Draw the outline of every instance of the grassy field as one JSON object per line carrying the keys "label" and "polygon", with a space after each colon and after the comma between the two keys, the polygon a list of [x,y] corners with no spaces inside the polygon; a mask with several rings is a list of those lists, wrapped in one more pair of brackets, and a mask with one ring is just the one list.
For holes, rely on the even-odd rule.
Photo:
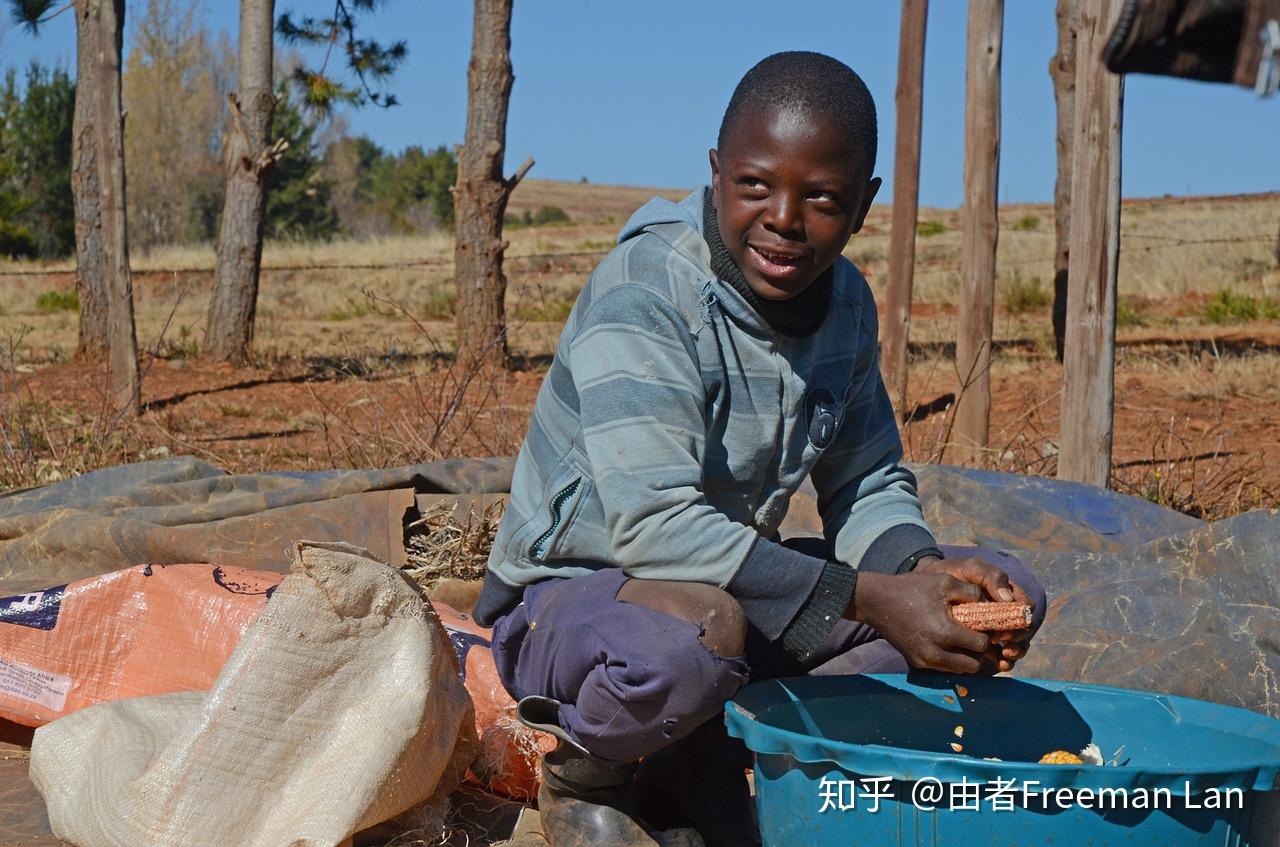
{"label": "grassy field", "polygon": [[[685,191],[527,180],[511,200],[512,213],[559,205],[573,220],[566,225],[513,229],[507,233],[511,346],[522,364],[511,375],[460,374],[452,365],[452,239],[447,235],[309,244],[266,245],[253,368],[234,371],[198,360],[215,256],[210,246],[160,249],[134,259],[139,345],[145,351],[144,414],[136,424],[120,425],[103,412],[101,367],[71,361],[77,331],[71,263],[0,263],[0,353],[4,362],[0,409],[0,486],[26,485],[141,456],[190,451],[234,469],[386,464],[443,456],[511,453],[518,447],[544,367],[576,293],[631,211],[655,193],[677,200]],[[1231,197],[1127,201],[1122,213],[1115,487],[1194,513],[1217,515],[1280,502],[1280,276],[1275,255],[1280,194]],[[1055,466],[1060,377],[1049,322],[1054,234],[1052,206],[1001,207],[992,450],[984,466],[1052,474]],[[957,210],[925,209],[920,213],[909,421],[902,433],[912,458],[947,461],[955,378],[949,343],[954,337],[961,239]],[[846,251],[883,301],[890,209],[879,206]]]}

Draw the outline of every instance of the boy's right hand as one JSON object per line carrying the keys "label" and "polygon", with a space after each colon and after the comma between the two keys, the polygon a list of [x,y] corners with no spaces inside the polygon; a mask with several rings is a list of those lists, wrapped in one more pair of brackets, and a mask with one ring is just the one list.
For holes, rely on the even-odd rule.
{"label": "boy's right hand", "polygon": [[911,667],[953,673],[977,673],[982,667],[983,655],[991,645],[988,636],[959,624],[951,614],[950,607],[956,603],[975,602],[987,599],[983,589],[949,574],[915,571],[900,575],[867,572],[859,575],[853,603],[844,616],[873,627],[904,656]]}

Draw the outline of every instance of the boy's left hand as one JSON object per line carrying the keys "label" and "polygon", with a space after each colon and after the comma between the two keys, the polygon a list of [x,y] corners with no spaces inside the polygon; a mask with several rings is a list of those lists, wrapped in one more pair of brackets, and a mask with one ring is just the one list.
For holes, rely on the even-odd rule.
{"label": "boy's left hand", "polygon": [[[927,573],[944,573],[982,588],[993,601],[1015,601],[1029,605],[1033,604],[1031,599],[1021,587],[1011,581],[1003,570],[979,558],[971,557],[960,559],[939,559],[930,557],[921,560],[914,570]],[[983,672],[988,674],[1011,671],[1018,660],[1025,656],[1034,632],[1030,629],[1009,632],[991,633],[991,645],[984,655]]]}

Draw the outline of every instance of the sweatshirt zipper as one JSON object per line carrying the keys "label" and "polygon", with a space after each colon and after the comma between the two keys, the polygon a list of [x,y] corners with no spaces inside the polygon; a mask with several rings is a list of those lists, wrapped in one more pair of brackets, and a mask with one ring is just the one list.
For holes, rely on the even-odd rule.
{"label": "sweatshirt zipper", "polygon": [[536,539],[531,547],[532,558],[541,559],[545,553],[545,546],[558,528],[562,519],[561,511],[566,503],[578,489],[581,479],[575,479],[551,499],[550,508],[552,516],[552,525]]}

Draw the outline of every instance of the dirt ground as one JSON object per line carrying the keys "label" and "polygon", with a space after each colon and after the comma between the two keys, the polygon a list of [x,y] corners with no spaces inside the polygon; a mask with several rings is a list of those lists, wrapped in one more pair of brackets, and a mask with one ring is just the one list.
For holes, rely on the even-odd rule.
{"label": "dirt ground", "polygon": [[[6,396],[27,399],[26,436],[44,442],[42,466],[26,473],[49,481],[96,465],[95,453],[122,461],[190,453],[233,471],[392,465],[460,455],[509,455],[517,451],[547,365],[544,358],[524,363],[523,369],[501,374],[461,374],[441,362],[321,358],[283,360],[267,367],[237,369],[177,359],[145,361],[142,418],[127,424],[111,421],[102,404],[102,367],[70,362],[29,369]],[[1220,517],[1280,502],[1280,328],[1259,326],[1207,339],[1125,339],[1117,356],[1114,488],[1201,516]],[[1047,351],[1010,346],[1000,350],[993,368],[992,451],[980,464],[989,468],[1052,475],[1056,468],[1061,369]],[[911,418],[901,431],[909,460],[946,462],[951,458],[951,404],[956,388],[953,361],[943,353],[925,353],[914,361],[909,396]]]}

